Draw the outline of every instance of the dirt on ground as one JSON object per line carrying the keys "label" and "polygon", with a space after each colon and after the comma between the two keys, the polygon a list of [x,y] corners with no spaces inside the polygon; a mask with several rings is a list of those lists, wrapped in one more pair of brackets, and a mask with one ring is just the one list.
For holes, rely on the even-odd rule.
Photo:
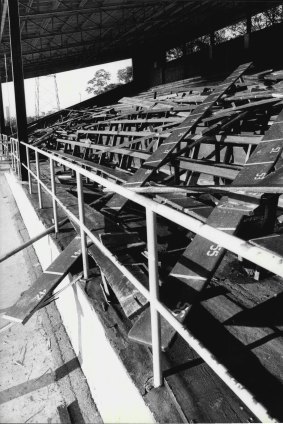
{"label": "dirt on ground", "polygon": [[[24,325],[17,323],[11,323],[0,316],[0,423],[102,423],[101,418],[90,394],[89,388],[61,321],[59,313],[54,303],[39,311]],[[33,247],[29,247],[13,256],[0,264],[0,313],[17,300],[22,292],[28,288],[38,278],[42,271]],[[28,234],[4,176],[5,166],[0,164],[0,256],[28,240]]]}

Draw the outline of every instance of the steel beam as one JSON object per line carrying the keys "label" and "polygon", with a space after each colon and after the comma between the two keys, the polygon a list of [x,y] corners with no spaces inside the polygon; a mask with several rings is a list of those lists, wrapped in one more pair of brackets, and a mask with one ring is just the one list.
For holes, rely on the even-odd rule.
{"label": "steel beam", "polygon": [[244,36],[244,47],[245,49],[249,49],[250,47],[251,36],[252,24],[251,19],[251,15],[248,15],[246,20],[247,26],[247,31],[245,35]]}
{"label": "steel beam", "polygon": [[[11,54],[14,86],[17,129],[17,136],[19,141],[28,142],[27,127],[25,96],[22,59],[19,15],[18,0],[8,0],[10,35]],[[24,181],[28,181],[28,174],[26,169],[23,165],[27,166],[26,148],[20,143],[19,152],[19,157],[21,164],[21,179]]]}
{"label": "steel beam", "polygon": [[7,3],[5,0],[4,3],[1,9],[2,9],[1,23],[0,28],[0,42],[2,41],[2,37],[4,30],[6,22],[7,14]]}
{"label": "steel beam", "polygon": [[5,126],[4,111],[3,100],[2,91],[1,74],[0,75],[0,134],[6,133],[5,132]]}

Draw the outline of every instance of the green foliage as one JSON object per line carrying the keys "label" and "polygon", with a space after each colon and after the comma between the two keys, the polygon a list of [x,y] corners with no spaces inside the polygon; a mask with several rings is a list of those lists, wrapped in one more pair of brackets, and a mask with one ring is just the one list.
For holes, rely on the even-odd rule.
{"label": "green foliage", "polygon": [[183,56],[183,49],[180,47],[176,47],[171,49],[170,49],[166,51],[166,61],[168,62],[179,58]]}
{"label": "green foliage", "polygon": [[103,69],[100,69],[95,72],[94,77],[90,80],[88,81],[86,90],[88,93],[92,93],[96,95],[98,95],[106,91],[109,84],[109,82],[111,78],[111,74],[107,71]]}
{"label": "green foliage", "polygon": [[210,39],[209,35],[203,35],[194,40],[187,42],[185,48],[186,46],[186,53],[188,54],[196,52],[208,47],[210,43]]}
{"label": "green foliage", "polygon": [[259,30],[277,23],[283,22],[283,6],[279,4],[279,6],[274,7],[266,11],[253,16],[252,19],[252,30],[254,31]]}
{"label": "green foliage", "polygon": [[247,24],[245,20],[243,20],[231,25],[230,25],[215,32],[215,43],[218,44],[243,35],[247,32]]}
{"label": "green foliage", "polygon": [[117,73],[117,77],[118,79],[121,84],[125,84],[131,82],[132,80],[133,75],[132,68],[131,66],[127,66],[126,68],[119,69]]}
{"label": "green foliage", "polygon": [[128,67],[118,70],[117,75],[119,82],[117,83],[110,83],[111,77],[111,73],[104,69],[100,69],[96,71],[92,79],[88,81],[86,91],[89,93],[93,93],[94,95],[98,95],[107,91],[114,89],[120,85],[130,82],[132,79],[132,67],[128,65]]}

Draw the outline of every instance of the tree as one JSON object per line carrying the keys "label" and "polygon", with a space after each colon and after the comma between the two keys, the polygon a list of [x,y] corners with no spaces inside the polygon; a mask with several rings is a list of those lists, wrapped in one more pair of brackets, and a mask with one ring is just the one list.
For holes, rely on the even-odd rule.
{"label": "tree", "polygon": [[246,20],[242,20],[234,24],[228,26],[219,30],[214,32],[215,40],[215,44],[218,44],[240,36],[242,36],[247,33],[247,24]]}
{"label": "tree", "polygon": [[105,88],[105,92],[106,91],[112,90],[121,85],[120,83],[112,83],[108,84]]}
{"label": "tree", "polygon": [[132,80],[132,68],[131,66],[127,66],[126,68],[119,69],[117,73],[117,77],[119,81],[121,84],[125,84],[131,82]]}
{"label": "tree", "polygon": [[252,25],[254,31],[259,30],[277,23],[283,22],[283,7],[282,5],[278,5],[278,6],[271,8],[252,17]]}
{"label": "tree", "polygon": [[208,35],[204,35],[199,37],[198,38],[193,40],[186,43],[186,53],[189,54],[194,53],[200,51],[204,49],[207,49],[210,44],[210,36]]}
{"label": "tree", "polygon": [[183,56],[183,49],[180,47],[174,47],[176,48],[172,48],[166,51],[166,62],[170,62],[171,61],[179,58]]}
{"label": "tree", "polygon": [[95,72],[94,77],[90,80],[88,81],[88,85],[86,89],[87,93],[92,93],[98,95],[106,91],[107,91],[109,84],[108,84],[111,78],[111,74],[107,71],[103,69],[100,69]]}

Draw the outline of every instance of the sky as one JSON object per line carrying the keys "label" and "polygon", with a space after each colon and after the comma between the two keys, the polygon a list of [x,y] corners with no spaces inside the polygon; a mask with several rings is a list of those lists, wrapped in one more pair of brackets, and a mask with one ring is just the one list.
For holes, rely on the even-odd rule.
{"label": "sky", "polygon": [[[93,77],[95,72],[99,69],[104,69],[111,73],[111,82],[118,82],[117,75],[117,71],[132,64],[131,59],[119,61],[80,69],[66,72],[58,73],[56,75],[60,105],[61,109],[71,106],[93,96],[86,92],[87,82]],[[54,78],[49,76],[39,77],[39,111],[46,113],[56,110],[57,103],[56,102]],[[35,116],[35,95],[36,91],[35,78],[25,79],[25,89],[27,116]],[[6,106],[9,106],[11,117],[15,116],[14,96],[13,87],[13,83],[2,83],[4,108],[6,113]]]}

